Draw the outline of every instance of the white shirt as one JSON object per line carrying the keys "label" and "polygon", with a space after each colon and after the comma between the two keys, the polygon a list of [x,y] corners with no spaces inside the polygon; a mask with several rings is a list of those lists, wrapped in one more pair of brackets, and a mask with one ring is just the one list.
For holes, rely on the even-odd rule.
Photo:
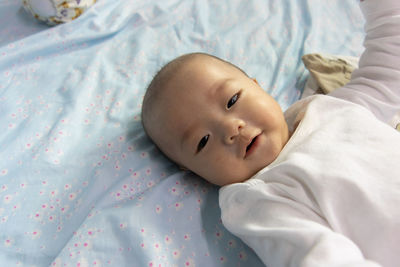
{"label": "white shirt", "polygon": [[247,243],[269,267],[306,266],[376,266],[397,267],[400,263],[400,134],[389,123],[396,124],[393,119],[400,110],[400,0],[367,0],[361,4],[366,20],[366,49],[349,84],[335,91],[329,96],[313,96],[298,102],[284,113],[290,128],[300,122],[294,133],[276,160],[246,182],[229,185],[220,189],[220,203],[223,223],[227,229]]}

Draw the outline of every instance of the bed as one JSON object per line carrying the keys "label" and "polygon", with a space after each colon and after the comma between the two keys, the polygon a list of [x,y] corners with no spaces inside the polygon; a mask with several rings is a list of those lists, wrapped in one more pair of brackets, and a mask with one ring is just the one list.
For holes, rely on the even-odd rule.
{"label": "bed", "polygon": [[218,202],[218,187],[210,185],[189,172],[182,171],[163,156],[146,136],[142,128],[140,119],[141,103],[146,86],[159,68],[170,60],[184,53],[199,51],[213,54],[236,64],[257,80],[263,88],[278,100],[284,110],[300,97],[309,74],[300,60],[302,55],[315,52],[358,57],[362,53],[363,20],[357,1],[274,0],[153,0],[149,1],[101,0],[74,21],[53,27],[38,22],[21,8],[21,1],[0,0],[0,266],[262,266],[261,261],[243,242],[228,232],[221,223]]}

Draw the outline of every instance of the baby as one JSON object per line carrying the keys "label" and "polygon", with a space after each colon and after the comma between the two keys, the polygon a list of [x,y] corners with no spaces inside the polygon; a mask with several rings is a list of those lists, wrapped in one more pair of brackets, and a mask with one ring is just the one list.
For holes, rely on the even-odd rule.
{"label": "baby", "polygon": [[366,0],[361,5],[366,21],[366,49],[361,58],[359,69],[354,72],[350,83],[328,95],[311,96],[296,103],[283,113],[277,102],[260,87],[256,80],[249,77],[237,67],[213,56],[197,53],[181,56],[163,67],[150,84],[143,101],[142,120],[147,134],[166,155],[182,167],[190,170],[212,183],[221,186],[219,200],[223,222],[227,229],[247,243],[268,266],[379,266],[396,267],[400,261],[400,165],[400,133],[393,128],[400,123],[400,8],[399,0]]}
{"label": "baby", "polygon": [[220,186],[245,181],[276,158],[288,140],[290,133],[281,109],[277,102],[261,88],[255,80],[248,77],[243,71],[231,64],[210,55],[197,53],[182,56],[166,65],[154,78],[147,91],[143,104],[143,124],[148,134],[161,150],[170,158],[181,166],[190,170],[212,183]]}

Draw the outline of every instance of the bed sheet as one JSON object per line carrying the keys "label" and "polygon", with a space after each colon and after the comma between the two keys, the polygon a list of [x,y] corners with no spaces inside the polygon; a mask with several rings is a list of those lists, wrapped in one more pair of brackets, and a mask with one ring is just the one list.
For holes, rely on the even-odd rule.
{"label": "bed sheet", "polygon": [[221,223],[218,202],[218,188],[203,181],[191,173],[183,172],[162,156],[144,134],[140,119],[141,102],[147,85],[157,70],[164,64],[180,54],[197,51],[211,53],[236,64],[258,80],[262,87],[277,99],[284,110],[300,97],[307,75],[300,58],[304,53],[317,52],[357,56],[362,52],[363,20],[356,0],[341,0],[324,1],[312,0],[291,1],[255,0],[248,1],[232,0],[151,0],[100,0],[87,12],[72,22],[54,27],[49,27],[36,21],[22,10],[20,1],[0,0],[0,127],[0,266],[263,266],[256,255],[243,243],[228,232]]}

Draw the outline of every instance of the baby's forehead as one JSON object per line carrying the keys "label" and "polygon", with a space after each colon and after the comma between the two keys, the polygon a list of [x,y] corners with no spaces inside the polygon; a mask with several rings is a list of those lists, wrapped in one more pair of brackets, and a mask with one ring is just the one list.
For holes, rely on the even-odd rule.
{"label": "baby's forehead", "polygon": [[169,82],[167,85],[179,86],[182,80],[186,79],[201,78],[206,78],[213,75],[213,72],[210,70],[222,70],[227,73],[227,74],[238,70],[234,67],[235,66],[216,58],[210,56],[204,55],[200,55],[200,56],[190,59],[186,61],[182,64],[174,71],[170,73]]}

